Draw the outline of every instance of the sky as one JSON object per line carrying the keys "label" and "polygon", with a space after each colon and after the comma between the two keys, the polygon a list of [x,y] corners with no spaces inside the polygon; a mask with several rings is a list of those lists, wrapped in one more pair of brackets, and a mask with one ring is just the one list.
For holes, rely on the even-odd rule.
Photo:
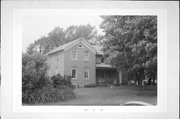
{"label": "sky", "polygon": [[96,27],[96,28],[101,35],[102,31],[99,27],[100,23],[101,25],[102,19],[101,20],[100,16],[90,15],[83,16],[77,15],[69,15],[51,16],[41,16],[43,15],[36,16],[30,15],[32,16],[24,16],[23,19],[23,24],[22,26],[23,30],[23,35],[22,48],[23,52],[25,52],[27,47],[28,47],[30,43],[32,43],[36,40],[40,38],[44,35],[45,36],[47,36],[49,32],[53,30],[56,26],[62,27],[64,29],[72,25],[85,25],[89,24]]}

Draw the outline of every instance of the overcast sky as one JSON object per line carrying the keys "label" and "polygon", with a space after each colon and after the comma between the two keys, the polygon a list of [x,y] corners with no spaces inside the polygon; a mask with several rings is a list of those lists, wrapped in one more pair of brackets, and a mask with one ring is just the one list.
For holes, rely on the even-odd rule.
{"label": "overcast sky", "polygon": [[35,16],[31,15],[33,16],[24,16],[23,19],[23,36],[22,47],[23,53],[29,45],[31,43],[32,43],[36,40],[40,38],[40,37],[44,35],[47,36],[50,31],[51,31],[57,26],[61,27],[65,29],[70,26],[73,25],[84,25],[89,24],[93,26],[95,26],[99,33],[102,33],[102,30],[99,29],[99,25],[101,24],[102,20],[99,16],[92,16],[88,15],[84,16],[72,15],[51,16]]}

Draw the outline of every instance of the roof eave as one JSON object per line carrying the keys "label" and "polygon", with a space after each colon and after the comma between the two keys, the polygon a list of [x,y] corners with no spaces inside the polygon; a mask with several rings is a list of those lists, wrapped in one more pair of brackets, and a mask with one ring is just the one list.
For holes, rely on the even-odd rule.
{"label": "roof eave", "polygon": [[47,54],[47,55],[51,55],[59,52],[63,52],[65,50],[63,49],[60,50],[48,53]]}

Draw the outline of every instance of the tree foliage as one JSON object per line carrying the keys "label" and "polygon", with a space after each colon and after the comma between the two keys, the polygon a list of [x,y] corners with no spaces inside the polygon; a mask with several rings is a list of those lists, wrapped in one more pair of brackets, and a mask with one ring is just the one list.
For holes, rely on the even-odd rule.
{"label": "tree foliage", "polygon": [[102,16],[103,21],[100,27],[104,29],[106,41],[104,43],[104,51],[106,51],[106,54],[110,55],[112,52],[118,54],[113,58],[111,63],[116,66],[121,70],[132,71],[134,71],[137,76],[142,79],[145,73],[145,75],[151,77],[156,77],[157,73],[157,17],[155,16]]}
{"label": "tree foliage", "polygon": [[43,55],[39,53],[35,53],[31,55],[30,55],[26,53],[22,55],[22,89],[23,91],[28,90],[32,90],[43,87],[47,82],[47,78],[46,76],[48,67],[46,63],[46,57]]}
{"label": "tree foliage", "polygon": [[101,38],[97,35],[97,31],[94,26],[87,24],[88,25],[73,26],[75,25],[70,26],[66,29],[64,29],[60,27],[56,27],[50,32],[49,33],[47,37],[45,36],[43,36],[35,41],[34,43],[30,44],[28,48],[27,49],[27,53],[29,54],[33,54],[34,52],[38,52],[44,54],[59,46],[71,41],[75,40],[79,38],[83,38],[85,39],[92,44],[95,44],[96,42],[97,41],[93,39],[99,38],[99,39]]}
{"label": "tree foliage", "polygon": [[87,25],[73,26],[68,27],[66,31],[66,38],[70,41],[80,38],[83,38],[87,40],[88,41],[89,41],[94,38],[96,37],[97,33],[96,29],[94,29],[96,28],[88,24]]}
{"label": "tree foliage", "polygon": [[74,98],[75,98],[75,94],[73,92],[74,87],[71,83],[71,77],[69,76],[63,76],[63,77],[59,75],[51,77],[48,77],[47,74],[48,67],[46,63],[46,56],[40,53],[36,52],[30,55],[26,53],[22,54],[22,103],[32,104],[41,103],[51,103],[55,102],[68,100]]}

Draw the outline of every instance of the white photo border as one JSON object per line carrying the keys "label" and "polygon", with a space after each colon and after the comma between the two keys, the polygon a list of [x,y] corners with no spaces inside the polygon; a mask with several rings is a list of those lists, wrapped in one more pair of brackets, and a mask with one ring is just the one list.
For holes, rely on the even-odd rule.
{"label": "white photo border", "polygon": [[[174,119],[179,118],[179,1],[93,1],[53,1],[49,0],[43,1],[34,0],[32,1],[1,1],[1,111],[1,118],[4,119],[60,119],[58,118],[67,119],[79,119],[83,118],[90,119],[99,119],[103,118],[114,119],[130,119],[134,118],[143,119]],[[47,9],[47,10],[68,9],[90,9],[107,10],[118,9],[123,11],[125,15],[128,10],[137,15],[137,10],[142,13],[146,15],[151,14],[158,14],[158,39],[162,39],[161,42],[158,41],[158,55],[158,60],[160,60],[160,63],[158,63],[158,68],[163,71],[161,74],[163,79],[158,80],[158,99],[157,101],[158,105],[156,106],[144,107],[146,106],[138,107],[129,107],[122,106],[120,111],[114,106],[86,106],[88,107],[80,106],[67,106],[65,111],[58,110],[58,106],[53,108],[53,110],[49,109],[53,107],[51,106],[46,107],[46,106],[39,107],[35,106],[29,107],[24,107],[23,111],[21,105],[21,98],[19,98],[20,93],[16,92],[21,90],[21,85],[19,88],[15,83],[21,82],[21,76],[16,76],[15,70],[20,70],[18,63],[21,58],[21,53],[17,54],[13,54],[17,51],[21,50],[21,48],[15,50],[15,47],[22,47],[22,44],[17,44],[22,41],[17,37],[21,37],[22,33],[22,26],[21,22],[22,18],[22,10],[29,11],[29,12],[35,10],[41,11]],[[14,47],[14,43],[20,46]],[[67,112],[69,110],[68,107],[71,107],[71,111]],[[13,60],[17,58],[15,57],[19,58],[15,61]],[[13,64],[17,61],[17,65]],[[20,79],[16,79],[16,77],[20,77]],[[14,31],[16,32],[19,34],[15,34]],[[161,56],[161,61],[159,58]],[[130,13],[127,15],[131,15]]]}

